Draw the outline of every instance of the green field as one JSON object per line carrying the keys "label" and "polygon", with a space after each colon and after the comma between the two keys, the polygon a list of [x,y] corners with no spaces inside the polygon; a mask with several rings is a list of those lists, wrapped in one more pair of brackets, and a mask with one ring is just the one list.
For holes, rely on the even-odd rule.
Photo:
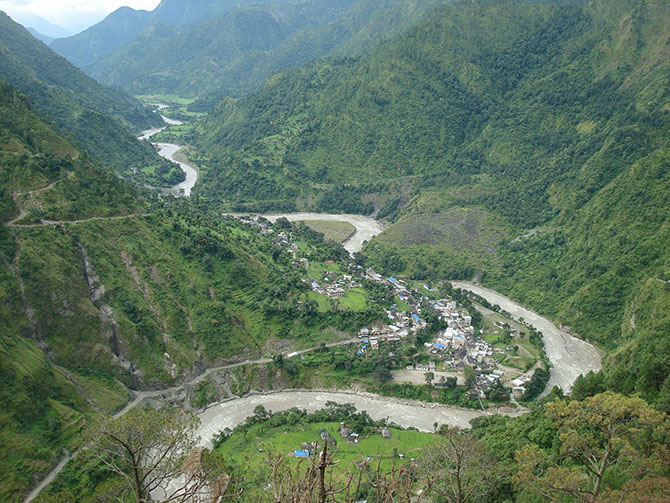
{"label": "green field", "polygon": [[364,289],[360,288],[353,288],[346,293],[341,299],[339,299],[341,307],[348,310],[356,311],[360,311],[365,309],[367,304],[367,295]]}
{"label": "green field", "polygon": [[336,263],[320,262],[310,262],[308,272],[310,276],[318,281],[320,281],[324,279],[325,274],[332,272],[339,276],[344,274],[344,269],[340,265]]}
{"label": "green field", "polygon": [[275,458],[280,455],[286,455],[289,463],[298,463],[298,459],[291,457],[295,450],[301,449],[301,443],[321,442],[320,431],[324,428],[337,442],[335,460],[339,462],[335,469],[335,473],[342,477],[346,474],[357,470],[354,463],[369,458],[371,463],[375,468],[378,456],[382,458],[381,466],[384,471],[390,469],[394,452],[404,455],[404,460],[395,459],[396,463],[403,463],[419,455],[421,451],[433,438],[433,434],[390,428],[392,438],[384,439],[379,432],[360,439],[359,444],[348,444],[338,434],[339,422],[320,422],[314,423],[285,425],[278,427],[269,427],[266,423],[253,426],[245,432],[236,433],[219,447],[219,451],[236,473],[263,486],[267,484],[270,475],[266,464],[268,457]]}
{"label": "green field", "polygon": [[351,224],[347,222],[337,222],[318,220],[310,220],[302,222],[315,231],[324,234],[326,240],[330,240],[339,243],[343,243],[355,233],[355,227]]}

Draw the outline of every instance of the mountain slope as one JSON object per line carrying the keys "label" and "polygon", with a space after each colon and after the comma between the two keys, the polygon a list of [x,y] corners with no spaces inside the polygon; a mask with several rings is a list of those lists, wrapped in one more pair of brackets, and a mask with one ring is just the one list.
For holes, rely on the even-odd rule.
{"label": "mountain slope", "polygon": [[210,19],[231,9],[237,5],[262,2],[264,0],[191,0],[187,2],[175,0],[164,0],[152,11],[137,10],[127,7],[121,7],[109,15],[102,21],[78,34],[70,37],[58,39],[51,44],[51,48],[65,57],[80,68],[84,68],[119,49],[129,42],[149,24],[160,24],[176,27],[191,27],[205,20]]}
{"label": "mountain slope", "polygon": [[[0,450],[0,501],[22,501],[26,491],[61,455],[63,447],[72,450],[80,440],[79,433],[91,418],[120,410],[130,397],[130,391],[158,389],[185,382],[210,366],[267,355],[279,339],[283,348],[295,343],[315,346],[326,328],[351,330],[351,325],[380,315],[374,310],[336,316],[308,312],[296,300],[309,289],[300,279],[305,267],[295,264],[289,252],[273,245],[272,237],[259,234],[260,228],[194,210],[183,200],[151,206],[134,186],[103,169],[35,113],[26,100],[10,86],[0,82],[0,327],[0,361],[2,446]],[[299,239],[321,256],[336,258],[347,253],[306,234]]]}
{"label": "mountain slope", "polygon": [[133,132],[162,123],[161,119],[122,91],[108,88],[98,84],[37,40],[27,31],[4,14],[0,12],[0,79],[7,81],[29,97],[37,108],[63,129],[72,133],[78,143],[94,157],[126,176],[133,174],[133,169],[153,165],[159,167],[157,176],[143,181],[147,181],[156,185],[167,185],[178,183],[184,175],[157,155],[153,148],[145,142],[138,142]]}
{"label": "mountain slope", "polygon": [[28,27],[27,29],[33,36],[47,45],[48,45],[55,40],[55,38],[45,35],[39,32],[33,28]]}
{"label": "mountain slope", "polygon": [[188,31],[176,32],[170,37],[166,28],[149,27],[127,46],[87,68],[88,73],[106,84],[121,86],[135,93],[163,92],[195,97],[207,96],[199,106],[209,108],[221,97],[244,95],[259,87],[274,73],[329,54],[358,55],[383,39],[402,31],[445,0],[386,0],[382,2],[367,0],[343,0],[327,2],[319,0],[304,1],[280,4],[276,2],[250,6],[239,6],[216,18],[202,23]]}
{"label": "mountain slope", "polygon": [[624,344],[634,353],[610,358],[609,374],[631,371],[626,387],[656,396],[670,368],[653,357],[654,347],[665,347],[668,338],[656,331],[670,306],[650,300],[651,292],[661,288],[669,255],[662,243],[666,239],[668,207],[667,153],[670,122],[670,6],[643,0],[601,1],[585,3],[493,1],[465,2],[438,10],[430,19],[359,59],[324,61],[274,77],[260,92],[241,100],[224,99],[198,127],[205,176],[199,193],[205,201],[222,201],[239,210],[288,208],[370,212],[389,218],[393,224],[366,249],[372,265],[390,272],[419,278],[472,277],[478,269],[486,282],[549,314],[611,350]]}

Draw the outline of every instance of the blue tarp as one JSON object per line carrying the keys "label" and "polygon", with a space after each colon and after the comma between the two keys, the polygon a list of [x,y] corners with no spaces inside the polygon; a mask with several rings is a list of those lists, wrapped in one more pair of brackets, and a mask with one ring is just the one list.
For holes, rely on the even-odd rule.
{"label": "blue tarp", "polygon": [[397,279],[393,277],[389,277],[389,279],[388,277],[389,281],[394,282],[394,283],[399,281]]}
{"label": "blue tarp", "polygon": [[435,346],[436,348],[441,349],[446,349],[446,346],[442,344],[438,343],[436,343]]}
{"label": "blue tarp", "polygon": [[297,457],[308,458],[310,453],[309,454],[309,450],[296,450],[294,454],[296,458]]}
{"label": "blue tarp", "polygon": [[412,316],[415,321],[416,322],[418,323],[419,322],[419,318],[418,315],[413,313]]}

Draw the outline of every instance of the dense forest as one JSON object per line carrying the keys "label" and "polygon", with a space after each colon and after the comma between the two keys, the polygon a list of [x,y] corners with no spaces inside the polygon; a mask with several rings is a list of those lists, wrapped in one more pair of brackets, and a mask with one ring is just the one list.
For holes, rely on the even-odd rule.
{"label": "dense forest", "polygon": [[[445,0],[387,0],[383,2],[368,0],[352,0],[324,1],[304,0],[299,2],[255,2],[250,5],[240,3],[226,12],[206,18],[194,27],[188,28],[151,24],[123,47],[89,65],[80,65],[88,74],[106,84],[120,86],[129,91],[140,94],[157,92],[199,98],[191,109],[208,110],[220,99],[227,96],[243,96],[259,88],[274,73],[328,55],[350,55],[362,53],[384,39],[403,31]],[[82,40],[79,45],[82,51],[89,46]]]}

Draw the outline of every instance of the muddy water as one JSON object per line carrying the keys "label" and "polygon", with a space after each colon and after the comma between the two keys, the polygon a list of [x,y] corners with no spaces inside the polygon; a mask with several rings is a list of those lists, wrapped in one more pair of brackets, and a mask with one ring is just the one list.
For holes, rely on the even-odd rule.
{"label": "muddy water", "polygon": [[522,318],[542,334],[546,353],[553,366],[551,370],[551,376],[547,387],[549,391],[555,384],[568,393],[579,375],[600,370],[602,365],[600,352],[592,345],[560,329],[548,319],[519,304],[497,292],[469,282],[455,281],[451,284],[456,288],[468,290],[484,298],[493,305],[498,305],[516,319]]}
{"label": "muddy water", "polygon": [[370,241],[374,237],[382,232],[383,228],[382,224],[373,218],[367,217],[361,215],[339,214],[305,213],[283,213],[263,215],[263,217],[273,222],[282,217],[287,218],[290,222],[316,220],[345,222],[349,223],[355,227],[356,231],[342,246],[352,255],[357,252],[361,251],[366,242]]}
{"label": "muddy water", "polygon": [[[179,165],[186,176],[184,181],[172,187],[171,190],[175,195],[189,197],[194,186],[198,179],[198,171],[190,165],[175,159],[175,156],[183,147],[179,145],[168,143],[152,143],[157,147],[159,155],[166,159]],[[149,140],[156,134],[173,125],[183,125],[182,121],[171,119],[161,114],[161,117],[166,125],[160,128],[153,128],[142,132],[138,139],[141,140]],[[165,105],[157,104],[160,110],[168,107]]]}
{"label": "muddy water", "polygon": [[[402,427],[413,427],[426,432],[434,431],[434,423],[469,428],[469,420],[488,414],[483,411],[436,404],[428,404],[379,396],[367,393],[352,393],[332,391],[286,391],[263,395],[254,395],[214,405],[199,415],[201,422],[199,433],[202,445],[210,447],[212,437],[225,428],[232,428],[244,422],[246,418],[252,415],[255,406],[262,405],[269,411],[280,412],[295,407],[311,412],[323,409],[329,401],[344,404],[352,404],[360,411],[366,411],[375,420],[386,419]],[[509,415],[518,415],[522,413],[507,409],[499,412]]]}

